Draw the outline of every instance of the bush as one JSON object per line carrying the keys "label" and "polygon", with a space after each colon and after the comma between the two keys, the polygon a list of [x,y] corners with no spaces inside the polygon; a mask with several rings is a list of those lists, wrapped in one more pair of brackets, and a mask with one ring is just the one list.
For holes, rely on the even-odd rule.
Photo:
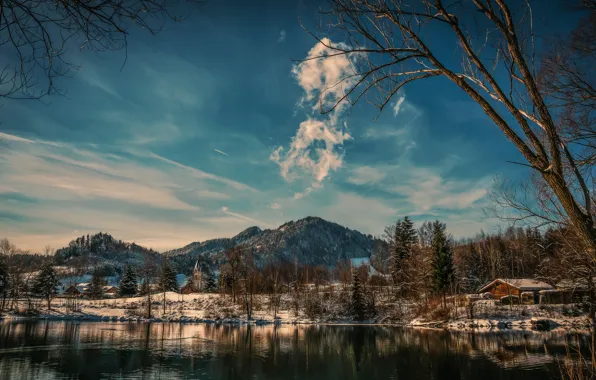
{"label": "bush", "polygon": [[307,318],[312,319],[319,318],[322,313],[322,307],[320,299],[317,297],[309,297],[305,300],[304,305],[304,311]]}

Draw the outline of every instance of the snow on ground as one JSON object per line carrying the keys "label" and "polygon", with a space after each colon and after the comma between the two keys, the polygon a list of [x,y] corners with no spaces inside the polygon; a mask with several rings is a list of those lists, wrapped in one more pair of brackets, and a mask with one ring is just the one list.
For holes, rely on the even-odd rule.
{"label": "snow on ground", "polygon": [[[587,316],[576,305],[504,305],[488,300],[475,302],[473,319],[469,317],[469,309],[463,307],[453,308],[447,317],[439,318],[430,313],[427,317],[415,316],[416,305],[403,303],[381,305],[377,318],[366,322],[374,324],[396,324],[422,328],[438,328],[455,330],[520,329],[551,329],[555,328],[576,329],[583,329],[590,325]],[[182,294],[168,292],[152,294],[151,299],[151,312],[153,321],[247,323],[246,314],[239,302],[233,303],[230,295],[210,294],[206,293]],[[39,301],[40,317],[54,319],[74,319],[135,321],[146,320],[147,306],[145,297],[133,297],[97,300],[78,299],[76,311],[67,308],[68,303],[73,301],[62,298],[55,298],[52,302],[52,310],[47,310],[44,302]],[[267,296],[255,295],[252,323],[325,323],[329,324],[352,323],[348,320],[339,320],[329,316],[314,320],[308,319],[301,314],[296,316],[292,310],[290,298],[283,295],[280,308],[275,316],[270,308]],[[25,301],[20,301],[21,309],[25,307]],[[164,310],[164,295],[166,301]]]}
{"label": "snow on ground", "polygon": [[473,318],[470,317],[469,310],[465,307],[459,307],[452,311],[448,318],[438,319],[419,317],[412,320],[408,325],[420,327],[438,327],[453,330],[480,329],[547,329],[560,328],[583,329],[590,326],[590,322],[586,313],[582,311],[578,305],[503,305],[493,300],[476,301],[473,312]]}

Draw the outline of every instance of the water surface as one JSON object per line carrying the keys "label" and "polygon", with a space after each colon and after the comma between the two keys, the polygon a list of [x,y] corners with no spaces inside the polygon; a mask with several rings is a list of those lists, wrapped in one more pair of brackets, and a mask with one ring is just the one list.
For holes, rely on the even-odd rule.
{"label": "water surface", "polygon": [[0,379],[283,379],[310,380],[347,379],[431,379],[440,380],[473,379],[491,380],[502,379],[519,379],[538,380],[559,379],[558,359],[565,355],[565,342],[587,341],[588,337],[554,332],[511,331],[488,333],[467,333],[366,326],[248,326],[136,323],[52,322],[44,321],[26,322],[0,321]]}

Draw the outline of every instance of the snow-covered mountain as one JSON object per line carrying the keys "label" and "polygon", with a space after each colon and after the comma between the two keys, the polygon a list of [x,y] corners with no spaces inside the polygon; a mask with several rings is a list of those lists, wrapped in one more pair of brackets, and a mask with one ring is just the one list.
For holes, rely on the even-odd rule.
{"label": "snow-covered mountain", "polygon": [[320,265],[335,265],[339,260],[357,258],[369,257],[372,251],[374,240],[372,236],[363,234],[317,217],[307,217],[296,221],[290,221],[275,229],[262,230],[258,227],[251,227],[230,238],[221,238],[192,243],[184,247],[166,252],[162,254],[135,244],[123,242],[103,233],[90,236],[83,236],[72,241],[67,247],[60,249],[56,252],[56,264],[82,268],[99,267],[103,268],[107,275],[120,274],[126,264],[141,266],[148,260],[159,265],[164,255],[169,257],[177,268],[179,273],[190,274],[198,258],[214,266],[223,261],[225,249],[240,244],[253,250],[256,261],[262,263],[269,259],[294,262],[295,259],[301,264]]}
{"label": "snow-covered mountain", "polygon": [[319,265],[335,265],[339,260],[360,257],[369,257],[372,251],[374,240],[373,236],[363,234],[317,217],[307,217],[296,221],[290,221],[275,229],[262,230],[257,227],[251,227],[231,238],[222,238],[192,243],[182,248],[169,251],[164,253],[183,266],[189,266],[200,257],[211,263],[220,262],[223,258],[223,253],[227,247],[241,244],[254,250],[256,259],[262,262],[270,258],[283,261],[297,261],[302,264]]}

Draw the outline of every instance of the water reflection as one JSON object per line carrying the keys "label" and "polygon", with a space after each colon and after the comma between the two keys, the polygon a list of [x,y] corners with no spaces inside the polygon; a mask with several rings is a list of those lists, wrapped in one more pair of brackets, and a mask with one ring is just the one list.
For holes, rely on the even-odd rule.
{"label": "water reflection", "polygon": [[0,322],[0,379],[89,379],[112,378],[173,379],[183,378],[212,379],[443,379],[558,379],[556,357],[565,354],[565,342],[578,338],[587,344],[588,337],[552,332],[451,333],[440,331],[358,326],[321,326],[237,327],[226,325],[201,325],[51,322]]}

